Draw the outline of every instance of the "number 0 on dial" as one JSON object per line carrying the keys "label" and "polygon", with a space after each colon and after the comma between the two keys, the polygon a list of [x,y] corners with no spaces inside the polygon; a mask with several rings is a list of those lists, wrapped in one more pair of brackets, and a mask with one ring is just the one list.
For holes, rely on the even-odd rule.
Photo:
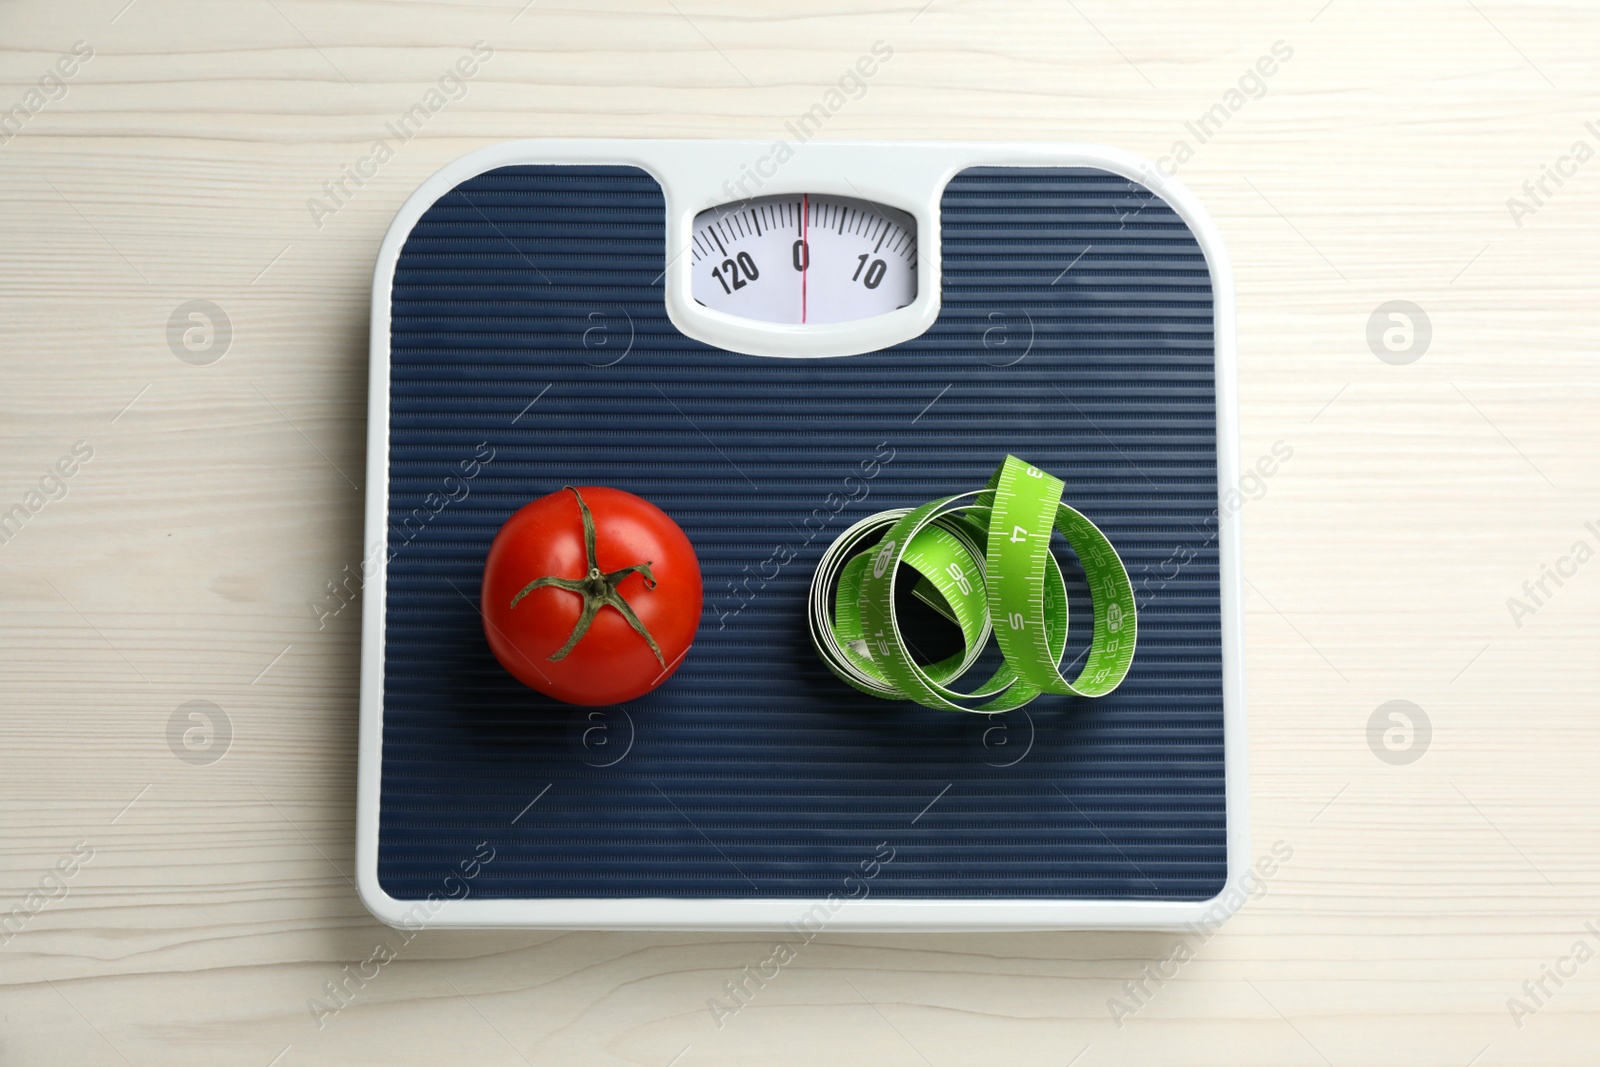
{"label": "number 0 on dial", "polygon": [[693,237],[692,294],[701,305],[743,318],[774,323],[815,324],[855,321],[888,313],[911,303],[917,295],[916,223],[908,214],[881,204],[830,195],[787,194],[760,198],[710,209],[696,216]]}

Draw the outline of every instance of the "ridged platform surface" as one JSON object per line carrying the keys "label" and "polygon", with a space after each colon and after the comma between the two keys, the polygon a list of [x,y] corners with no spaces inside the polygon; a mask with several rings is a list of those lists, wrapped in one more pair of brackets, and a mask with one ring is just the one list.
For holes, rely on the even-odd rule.
{"label": "ridged platform surface", "polygon": [[[1211,290],[1202,253],[1181,219],[1142,187],[1101,171],[984,168],[961,173],[944,193],[942,242],[943,312],[928,334],[885,352],[838,359],[787,360],[730,354],[681,336],[663,309],[664,199],[653,178],[634,168],[521,166],[477,176],[440,200],[415,227],[398,261],[393,290],[389,476],[391,552],[387,583],[379,880],[394,898],[423,898],[488,842],[495,854],[471,883],[474,898],[851,896],[868,869],[873,897],[1197,900],[1216,894],[1226,878]],[[1139,649],[1129,679],[1099,702],[1050,697],[998,719],[868,699],[831,677],[810,649],[805,590],[821,550],[850,523],[872,512],[979,487],[1008,451],[1064,477],[1067,500],[1100,524],[1124,557],[1139,597]],[[544,699],[506,675],[486,647],[476,606],[482,562],[497,527],[520,505],[569,483],[614,485],[650,499],[676,519],[698,549],[707,602],[695,647],[669,684],[623,709],[578,709]],[[1072,660],[1089,628],[1084,587],[1075,579]],[[493,453],[463,482],[460,463]]]}

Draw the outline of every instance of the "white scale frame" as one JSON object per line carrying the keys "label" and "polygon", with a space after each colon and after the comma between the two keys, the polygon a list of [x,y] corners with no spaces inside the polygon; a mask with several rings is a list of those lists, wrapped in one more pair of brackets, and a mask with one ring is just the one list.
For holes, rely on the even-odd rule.
{"label": "white scale frame", "polygon": [[[828,929],[868,931],[1095,929],[1170,929],[1222,921],[1246,899],[1249,850],[1240,532],[1237,514],[1219,506],[1227,879],[1219,896],[1205,901],[1020,899],[804,899],[798,898],[456,899],[408,900],[388,896],[378,881],[378,842],[383,726],[391,295],[397,258],[414,225],[436,201],[466,180],[501,167],[520,165],[621,165],[641,168],[659,183],[666,199],[665,300],[670,320],[685,335],[726,350],[782,358],[845,356],[887,348],[924,333],[938,317],[941,286],[939,208],[946,184],[971,167],[1089,167],[1127,177],[1156,194],[1187,223],[1205,256],[1212,286],[1219,488],[1238,484],[1235,294],[1230,263],[1220,233],[1195,196],[1148,161],[1116,149],[1077,143],[805,143],[768,178],[761,163],[773,163],[773,143],[728,141],[551,139],[509,142],[473,152],[435,173],[403,204],[380,246],[373,278],[365,528],[367,568],[362,627],[356,870],[359,895],[372,914],[390,925],[495,928],[774,930],[825,916]],[[918,293],[912,304],[877,317],[843,323],[798,325],[757,322],[714,311],[692,299],[689,249],[695,215],[707,208],[760,195],[832,194],[886,204],[910,214],[917,222]]]}

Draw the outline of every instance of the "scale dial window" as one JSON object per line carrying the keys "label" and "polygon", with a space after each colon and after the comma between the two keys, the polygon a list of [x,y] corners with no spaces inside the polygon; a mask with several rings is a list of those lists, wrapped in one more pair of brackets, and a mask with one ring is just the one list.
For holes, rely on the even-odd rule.
{"label": "scale dial window", "polygon": [[755,321],[800,325],[851,322],[883,315],[909,305],[917,296],[917,245],[915,220],[905,212],[869,201],[829,195],[791,194],[764,197],[709,209],[696,216],[693,233],[692,295],[698,303],[717,311]]}

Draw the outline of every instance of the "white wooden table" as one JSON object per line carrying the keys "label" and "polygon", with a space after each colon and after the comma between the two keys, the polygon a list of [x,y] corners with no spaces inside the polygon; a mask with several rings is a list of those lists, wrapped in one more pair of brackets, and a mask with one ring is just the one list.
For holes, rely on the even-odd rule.
{"label": "white wooden table", "polygon": [[[603,5],[269,0],[8,0],[0,10],[0,324],[0,512],[24,508],[0,545],[0,918],[0,1064],[818,1064],[1591,1064],[1600,1033],[1600,868],[1596,853],[1600,599],[1600,379],[1595,316],[1600,214],[1600,10],[1570,2],[1308,0],[1285,5],[958,2],[787,6],[666,0]],[[1254,853],[1292,850],[1260,896],[1214,937],[1138,934],[820,936],[720,1028],[706,1002],[772,949],[766,936],[423,932],[407,943],[366,915],[352,888],[358,610],[319,621],[313,607],[359,566],[369,268],[386,224],[407,193],[441,164],[477,146],[524,136],[782,137],[879,40],[894,55],[827,119],[825,138],[1091,140],[1161,159],[1205,199],[1230,244],[1241,292],[1242,456],[1293,449],[1245,510]],[[1396,299],[1420,307],[1432,336],[1398,331],[1370,346],[1369,320]],[[232,333],[184,333],[190,300],[220,307]],[[1378,708],[1399,699],[1421,708],[1431,729],[1406,732]],[[210,706],[212,763],[180,736]],[[440,81],[478,40],[493,52],[470,77]],[[385,130],[419,102],[426,117],[406,140]],[[341,982],[348,1007],[316,1014]],[[386,137],[393,158],[363,163]]]}

